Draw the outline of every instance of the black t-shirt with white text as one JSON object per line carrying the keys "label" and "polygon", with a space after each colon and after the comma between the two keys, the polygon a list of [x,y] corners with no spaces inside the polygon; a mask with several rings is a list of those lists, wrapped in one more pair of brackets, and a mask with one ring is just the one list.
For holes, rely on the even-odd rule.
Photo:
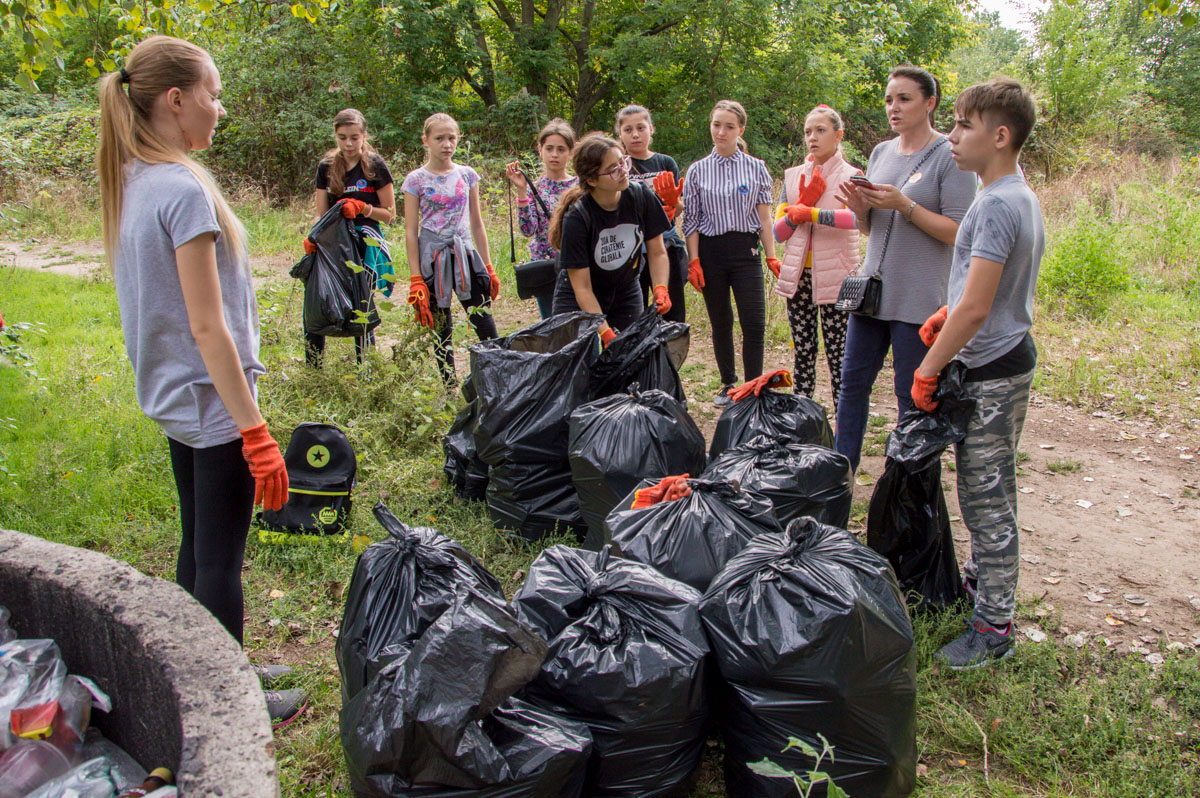
{"label": "black t-shirt with white text", "polygon": [[597,291],[607,291],[638,279],[638,269],[644,266],[641,262],[642,244],[662,234],[671,227],[654,192],[642,183],[630,182],[629,188],[622,191],[617,209],[610,211],[601,208],[587,193],[567,211],[562,221],[561,242],[558,263],[560,269],[589,268],[593,285]]}
{"label": "black t-shirt with white text", "polygon": [[646,159],[631,158],[632,168],[631,181],[644,182],[651,186],[655,177],[662,172],[671,172],[677,183],[679,179],[679,170],[676,162],[671,156],[660,153],[655,153]]}
{"label": "black t-shirt with white text", "polygon": [[[368,180],[363,171],[361,162],[357,163],[353,168],[347,171],[344,177],[344,191],[340,194],[334,194],[329,188],[329,176],[330,162],[324,159],[318,165],[315,180],[315,188],[327,190],[330,207],[341,199],[356,199],[376,207],[383,207],[377,192],[394,182],[388,166],[381,156],[375,154],[371,156],[375,175],[373,179]],[[378,230],[380,226],[376,220],[360,217],[354,221],[360,225],[369,225]]]}

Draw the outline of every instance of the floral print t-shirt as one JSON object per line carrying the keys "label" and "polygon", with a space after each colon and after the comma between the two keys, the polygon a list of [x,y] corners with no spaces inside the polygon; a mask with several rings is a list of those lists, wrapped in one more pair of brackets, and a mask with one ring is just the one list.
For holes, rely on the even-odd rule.
{"label": "floral print t-shirt", "polygon": [[[519,229],[524,236],[531,238],[529,246],[531,259],[538,260],[554,260],[557,256],[557,251],[548,242],[549,219],[531,192],[527,196],[530,202],[519,207],[518,216]],[[543,176],[534,181],[533,186],[545,204],[548,212],[552,215],[564,192],[578,183],[578,178],[573,176],[561,181],[552,180]]]}
{"label": "floral print t-shirt", "polygon": [[419,203],[420,227],[442,238],[469,237],[469,192],[481,180],[475,169],[464,165],[455,164],[451,172],[442,175],[434,174],[423,166],[408,173],[401,186],[402,190],[417,197]]}

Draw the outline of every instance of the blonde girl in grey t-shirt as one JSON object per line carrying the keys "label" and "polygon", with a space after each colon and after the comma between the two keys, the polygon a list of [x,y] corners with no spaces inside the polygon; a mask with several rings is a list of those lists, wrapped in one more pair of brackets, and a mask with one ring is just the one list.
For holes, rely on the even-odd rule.
{"label": "blonde girl in grey t-shirt", "polygon": [[[172,37],[152,36],[134,47],[121,70],[105,75],[100,82],[101,137],[97,156],[106,252],[112,265],[127,352],[133,366],[138,404],[166,433],[179,501],[182,532],[176,581],[207,608],[240,644],[243,630],[242,559],[254,503],[278,510],[288,499],[288,480],[283,458],[256,405],[255,384],[264,369],[258,358],[258,316],[247,261],[244,230],[206,170],[189,157],[190,151],[207,149],[224,110],[220,100],[221,78],[210,56],[199,47]],[[284,723],[299,715],[304,702],[303,692],[267,691],[267,703],[273,719]]]}
{"label": "blonde girl in grey t-shirt", "polygon": [[898,137],[879,144],[871,154],[866,173],[870,188],[843,183],[837,199],[855,212],[860,232],[869,236],[862,275],[880,274],[883,280],[881,307],[874,317],[852,315],[848,325],[837,413],[836,447],[857,470],[868,414],[870,392],[890,347],[895,369],[894,389],[900,415],[911,406],[911,374],[928,350],[917,335],[921,324],[946,301],[947,284],[957,228],[974,196],[974,177],[955,168],[945,137],[932,127],[931,118],[939,100],[937,80],[924,69],[905,65],[891,71],[885,93],[885,107],[891,127]]}

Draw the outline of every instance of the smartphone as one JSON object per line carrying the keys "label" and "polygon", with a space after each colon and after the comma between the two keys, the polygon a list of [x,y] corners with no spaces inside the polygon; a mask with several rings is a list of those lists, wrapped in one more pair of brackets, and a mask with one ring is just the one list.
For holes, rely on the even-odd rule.
{"label": "smartphone", "polygon": [[871,189],[877,188],[864,176],[860,175],[853,175],[848,179],[857,187]]}

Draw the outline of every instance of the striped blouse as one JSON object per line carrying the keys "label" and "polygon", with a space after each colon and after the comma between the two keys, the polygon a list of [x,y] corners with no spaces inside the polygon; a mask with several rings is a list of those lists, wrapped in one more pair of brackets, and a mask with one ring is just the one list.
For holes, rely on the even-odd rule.
{"label": "striped blouse", "polygon": [[711,154],[689,166],[684,182],[683,200],[684,212],[682,227],[684,237],[696,232],[712,237],[733,231],[756,232],[762,227],[756,206],[771,203],[772,182],[764,162],[738,150],[730,157],[720,156],[715,149]]}

